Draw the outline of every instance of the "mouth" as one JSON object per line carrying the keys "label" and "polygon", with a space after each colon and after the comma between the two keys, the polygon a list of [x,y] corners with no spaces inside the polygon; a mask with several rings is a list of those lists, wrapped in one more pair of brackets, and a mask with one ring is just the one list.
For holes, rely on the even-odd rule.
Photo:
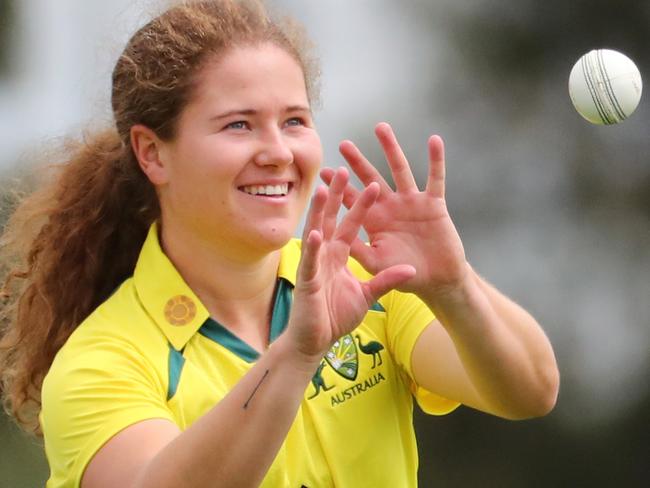
{"label": "mouth", "polygon": [[259,196],[277,198],[286,196],[292,188],[294,184],[287,182],[274,185],[249,185],[238,187],[239,190],[247,194],[254,196]]}

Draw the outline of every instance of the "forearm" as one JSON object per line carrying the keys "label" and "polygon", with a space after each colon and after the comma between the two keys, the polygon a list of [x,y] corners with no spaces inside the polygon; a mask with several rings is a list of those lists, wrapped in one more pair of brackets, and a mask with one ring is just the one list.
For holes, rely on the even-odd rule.
{"label": "forearm", "polygon": [[208,486],[249,487],[258,486],[271,465],[291,426],[307,386],[317,366],[304,358],[295,357],[282,335],[257,363],[218,404],[158,453],[145,468],[137,487]]}
{"label": "forearm", "polygon": [[552,347],[541,328],[532,316],[478,276],[470,267],[464,286],[445,294],[420,294],[420,298],[431,308],[452,339],[465,369],[474,387],[490,411],[507,418],[521,418],[544,415],[554,406],[558,390],[559,376]]}

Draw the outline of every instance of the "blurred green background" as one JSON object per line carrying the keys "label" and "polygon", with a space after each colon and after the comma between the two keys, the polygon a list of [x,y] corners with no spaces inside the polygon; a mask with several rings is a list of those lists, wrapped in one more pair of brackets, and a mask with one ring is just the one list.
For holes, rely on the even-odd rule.
{"label": "blurred green background", "polygon": [[[588,124],[572,108],[567,91],[568,74],[576,59],[593,48],[617,48],[635,60],[645,80],[650,80],[650,2],[629,0],[519,1],[477,0],[372,0],[312,2],[280,0],[268,3],[303,20],[315,41],[323,64],[322,107],[316,112],[328,166],[343,164],[335,149],[342,138],[352,139],[385,171],[385,164],[371,131],[376,121],[391,121],[420,181],[426,176],[426,136],[439,132],[447,143],[448,203],[474,268],[538,317],[555,347],[563,380],[557,409],[543,419],[511,423],[464,408],[446,417],[415,416],[419,440],[421,486],[470,487],[647,486],[650,479],[650,251],[650,102],[646,93],[633,117],[618,126],[599,127]],[[0,132],[4,137],[0,159],[2,193],[13,189],[13,176],[29,165],[40,147],[60,135],[79,135],[90,122],[107,121],[110,70],[128,35],[147,19],[154,1],[42,0],[0,0]],[[0,417],[0,488],[43,486],[48,469],[37,441],[25,437],[5,417]]]}

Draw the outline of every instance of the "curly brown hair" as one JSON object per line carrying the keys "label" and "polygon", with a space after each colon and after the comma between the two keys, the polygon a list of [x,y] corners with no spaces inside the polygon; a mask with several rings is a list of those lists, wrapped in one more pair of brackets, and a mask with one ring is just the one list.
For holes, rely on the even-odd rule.
{"label": "curly brown hair", "polygon": [[178,118],[194,93],[194,85],[203,66],[234,47],[272,43],[287,51],[302,66],[310,102],[316,101],[317,62],[309,55],[311,46],[299,25],[288,19],[277,20],[271,17],[262,0],[203,0],[178,2],[135,33],[118,59],[112,75],[112,105],[115,126],[65,145],[61,162],[53,166],[55,174],[30,195],[22,200],[6,225],[0,243],[0,266],[4,283],[0,313],[0,384],[6,408],[26,430],[40,435],[38,416],[41,406],[40,391],[43,380],[56,354],[77,326],[124,280],[131,275],[149,227],[161,214],[155,189],[140,169],[130,143],[130,128],[138,123],[149,127],[163,140],[174,139]]}

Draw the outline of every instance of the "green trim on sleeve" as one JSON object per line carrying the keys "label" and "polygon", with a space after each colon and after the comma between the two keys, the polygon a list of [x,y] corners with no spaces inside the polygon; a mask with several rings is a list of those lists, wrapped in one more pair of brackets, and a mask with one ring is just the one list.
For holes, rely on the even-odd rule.
{"label": "green trim on sleeve", "polygon": [[174,397],[177,389],[185,359],[181,352],[177,351],[170,343],[169,347],[168,366],[168,384],[167,401]]}
{"label": "green trim on sleeve", "polygon": [[382,312],[386,312],[386,311],[382,305],[378,302],[374,302],[369,309],[369,311],[375,311]]}

